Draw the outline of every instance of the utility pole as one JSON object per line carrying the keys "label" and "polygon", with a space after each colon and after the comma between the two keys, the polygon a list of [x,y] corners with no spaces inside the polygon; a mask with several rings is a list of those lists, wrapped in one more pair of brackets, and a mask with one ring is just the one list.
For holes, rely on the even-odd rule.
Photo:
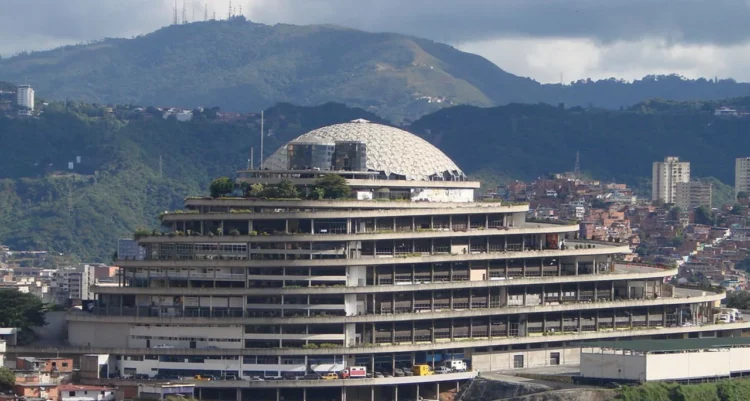
{"label": "utility pole", "polygon": [[580,152],[577,151],[576,154],[576,158],[574,168],[574,175],[577,180],[580,176]]}
{"label": "utility pole", "polygon": [[252,170],[254,164],[253,161],[254,163],[253,157],[254,159],[254,149],[251,145],[250,149],[250,153],[248,161],[248,165],[247,170]]}
{"label": "utility pole", "polygon": [[163,177],[163,159],[161,154],[159,157],[159,174],[160,178]]}
{"label": "utility pole", "polygon": [[264,166],[264,111],[261,111],[261,130],[260,135],[261,133],[260,152],[260,170],[262,170]]}

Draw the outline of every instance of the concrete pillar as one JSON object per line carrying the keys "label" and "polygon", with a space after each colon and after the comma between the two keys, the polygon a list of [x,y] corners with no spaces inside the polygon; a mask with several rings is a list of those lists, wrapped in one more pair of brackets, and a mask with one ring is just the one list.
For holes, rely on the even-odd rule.
{"label": "concrete pillar", "polygon": [[242,401],[242,392],[241,388],[237,388],[236,391],[236,401]]}
{"label": "concrete pillar", "polygon": [[375,401],[375,393],[374,386],[370,386],[370,397],[371,395],[370,401]]}
{"label": "concrete pillar", "polygon": [[595,330],[595,331],[599,331],[599,317],[598,310],[595,310],[594,322]]}
{"label": "concrete pillar", "polygon": [[[341,386],[341,401],[346,401],[346,387]],[[239,399],[238,401],[240,401]]]}
{"label": "concrete pillar", "polygon": [[398,401],[398,386],[396,386],[398,385],[394,386],[394,401]]}
{"label": "concrete pillar", "polygon": [[307,400],[306,395],[307,397],[306,390],[308,389],[304,388],[303,389],[303,396],[302,401],[306,401]]}
{"label": "concrete pillar", "polygon": [[280,401],[281,397],[280,396],[280,388],[277,388],[276,391],[276,401]]}
{"label": "concrete pillar", "polygon": [[598,302],[598,301],[597,282],[594,282],[593,295],[593,302]]}

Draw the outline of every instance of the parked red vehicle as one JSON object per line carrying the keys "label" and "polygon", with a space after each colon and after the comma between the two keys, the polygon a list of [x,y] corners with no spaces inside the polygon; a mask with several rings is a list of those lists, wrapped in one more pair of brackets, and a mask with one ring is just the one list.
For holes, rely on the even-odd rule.
{"label": "parked red vehicle", "polygon": [[360,366],[355,366],[344,369],[340,372],[342,379],[355,378],[366,378],[367,372],[366,367]]}

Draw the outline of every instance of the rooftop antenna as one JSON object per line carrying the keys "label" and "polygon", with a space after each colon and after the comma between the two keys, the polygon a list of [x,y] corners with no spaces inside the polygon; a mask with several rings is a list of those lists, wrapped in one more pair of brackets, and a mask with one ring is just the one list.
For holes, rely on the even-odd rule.
{"label": "rooftop antenna", "polygon": [[178,23],[177,3],[177,0],[174,0],[173,17],[173,25],[177,25]]}
{"label": "rooftop antenna", "polygon": [[261,145],[260,152],[260,170],[262,170],[264,166],[264,116],[264,112],[262,109],[261,114],[261,138],[260,147]]}
{"label": "rooftop antenna", "polygon": [[579,178],[580,176],[580,153],[578,150],[576,153],[576,157],[574,169],[574,174],[575,178]]}
{"label": "rooftop antenna", "polygon": [[183,0],[182,15],[182,24],[186,24],[188,23],[187,18],[187,9],[185,0]]}

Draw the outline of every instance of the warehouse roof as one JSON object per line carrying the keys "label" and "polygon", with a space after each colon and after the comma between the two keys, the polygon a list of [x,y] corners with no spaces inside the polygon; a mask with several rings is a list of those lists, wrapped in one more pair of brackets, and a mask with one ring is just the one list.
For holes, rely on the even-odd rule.
{"label": "warehouse roof", "polygon": [[616,341],[600,341],[582,344],[582,348],[604,348],[633,351],[638,352],[663,352],[718,348],[726,348],[744,346],[750,346],[750,337],[733,337],[731,338],[708,338],[686,339],[656,340],[638,340]]}

